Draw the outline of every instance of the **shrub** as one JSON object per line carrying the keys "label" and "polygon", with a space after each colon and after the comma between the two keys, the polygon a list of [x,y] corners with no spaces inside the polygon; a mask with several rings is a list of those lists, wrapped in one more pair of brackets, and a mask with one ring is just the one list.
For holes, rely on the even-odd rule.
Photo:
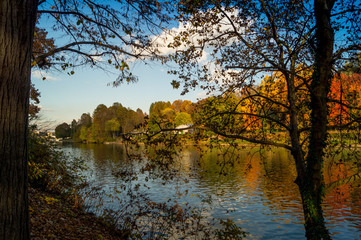
{"label": "shrub", "polygon": [[28,175],[30,187],[39,188],[43,190],[47,190],[55,193],[69,196],[72,195],[76,195],[81,186],[84,182],[79,173],[81,170],[85,168],[84,162],[80,159],[74,158],[70,158],[60,151],[55,143],[48,137],[39,135],[35,133],[34,129],[30,129],[29,134],[29,145],[28,143],[29,159],[28,163],[29,167]]}

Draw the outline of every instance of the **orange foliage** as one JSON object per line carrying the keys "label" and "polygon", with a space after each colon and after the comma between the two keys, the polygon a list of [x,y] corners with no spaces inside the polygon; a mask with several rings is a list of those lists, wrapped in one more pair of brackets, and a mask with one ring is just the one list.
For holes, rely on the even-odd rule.
{"label": "orange foliage", "polygon": [[[328,104],[329,110],[329,122],[332,126],[346,124],[352,120],[356,111],[348,106],[359,107],[361,106],[361,74],[348,75],[342,74],[334,77],[331,82],[329,97],[331,102]],[[310,94],[308,89],[304,83],[304,79],[310,79],[313,72],[302,70],[302,66],[297,67],[298,73],[302,78],[295,78],[296,96],[296,107],[298,110],[297,114],[300,127],[307,127],[310,123],[310,110],[308,104],[310,101]],[[283,74],[277,72],[270,76],[266,76],[259,86],[259,93],[264,96],[277,102],[288,105],[288,91],[286,81]],[[267,110],[273,117],[285,123],[289,121],[288,115],[285,114],[286,110],[280,105],[265,100],[261,100],[262,108]],[[271,128],[273,129],[277,129],[277,125]],[[335,103],[333,100],[339,101]]]}
{"label": "orange foliage", "polygon": [[[243,103],[236,109],[240,112],[243,113],[247,113],[256,115],[258,112],[257,106],[254,104],[252,99],[248,99],[249,95],[251,95],[250,91],[251,90],[245,87],[246,88],[242,89],[241,94],[244,98],[242,101]],[[245,129],[248,131],[256,130],[261,128],[261,122],[259,118],[259,117],[254,116],[250,115],[242,115],[240,121],[242,123]]]}
{"label": "orange foliage", "polygon": [[[199,102],[200,109],[203,109],[205,104],[210,108],[205,112],[202,118],[209,113],[233,111],[239,113],[234,115],[232,124],[240,129],[254,132],[261,129],[265,130],[276,131],[285,130],[284,125],[289,125],[290,119],[288,105],[289,107],[289,94],[287,82],[284,75],[280,72],[275,72],[270,76],[266,76],[258,86],[252,87],[243,87],[239,94],[228,94],[219,99],[211,98]],[[361,115],[361,111],[351,107],[361,107],[361,74],[346,75],[343,74],[334,76],[331,80],[328,108],[329,114],[328,120],[330,125],[333,126],[346,124],[353,120],[357,115]],[[307,69],[302,64],[296,68],[297,77],[294,78],[295,100],[295,106],[299,128],[305,128],[309,127],[311,123],[310,94],[309,87],[312,76],[312,70]],[[179,108],[182,102],[178,102]],[[300,137],[308,137],[304,135]]]}
{"label": "orange foliage", "polygon": [[336,101],[341,102],[345,105],[339,104],[341,103],[331,102],[329,104],[329,123],[332,125],[341,125],[346,123],[351,120],[350,112],[350,108],[346,106],[349,105],[356,107],[360,106],[361,88],[361,74],[357,74],[349,75],[342,74],[334,77],[331,82],[329,98]]}
{"label": "orange foliage", "polygon": [[[279,72],[275,72],[270,76],[266,76],[262,81],[259,87],[259,92],[261,95],[273,100],[274,102],[270,101],[266,99],[261,99],[261,103],[263,111],[266,111],[262,114],[268,115],[277,120],[284,123],[284,124],[288,124],[289,122],[288,110],[281,104],[289,106],[288,97],[288,88],[286,80],[284,75]],[[300,127],[304,127],[309,124],[310,118],[310,110],[308,104],[310,98],[308,89],[304,81],[311,78],[312,72],[303,69],[303,65],[299,65],[296,70],[299,77],[294,77],[294,86],[296,89],[295,97],[296,101],[296,109],[298,110],[297,114]],[[273,129],[278,129],[281,127],[279,125],[275,125],[270,127]]]}

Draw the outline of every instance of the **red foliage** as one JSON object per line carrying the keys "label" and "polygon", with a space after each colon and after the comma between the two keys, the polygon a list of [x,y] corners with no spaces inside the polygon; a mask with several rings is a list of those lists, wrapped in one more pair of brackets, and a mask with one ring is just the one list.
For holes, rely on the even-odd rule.
{"label": "red foliage", "polygon": [[346,123],[351,120],[351,110],[350,106],[355,107],[360,106],[361,88],[361,74],[357,74],[349,75],[341,74],[333,78],[331,83],[330,90],[329,98],[331,101],[329,104],[329,123],[332,125],[341,125]]}

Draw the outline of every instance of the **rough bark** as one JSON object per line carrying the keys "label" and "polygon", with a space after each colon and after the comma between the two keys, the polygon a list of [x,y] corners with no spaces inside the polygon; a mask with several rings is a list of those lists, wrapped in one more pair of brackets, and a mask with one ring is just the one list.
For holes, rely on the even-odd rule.
{"label": "rough bark", "polygon": [[314,11],[316,22],[316,38],[315,61],[313,77],[311,85],[311,131],[307,157],[306,162],[307,166],[305,176],[302,176],[302,180],[298,183],[303,204],[305,223],[306,237],[309,239],[331,239],[328,231],[325,225],[321,206],[324,193],[324,183],[322,175],[322,170],[324,150],[327,134],[327,98],[329,90],[331,76],[333,47],[334,43],[334,35],[330,19],[331,13],[334,3],[332,0],[314,0]]}
{"label": "rough bark", "polygon": [[27,137],[28,115],[30,80],[31,69],[30,65],[32,44],[36,14],[37,0],[2,0],[0,4],[0,239],[29,239],[28,197],[27,194]]}

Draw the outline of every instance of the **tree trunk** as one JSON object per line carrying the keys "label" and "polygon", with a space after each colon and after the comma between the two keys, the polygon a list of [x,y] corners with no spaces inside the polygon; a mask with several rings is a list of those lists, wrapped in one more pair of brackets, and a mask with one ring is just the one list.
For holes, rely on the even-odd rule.
{"label": "tree trunk", "polygon": [[314,13],[316,21],[316,38],[315,61],[313,77],[311,84],[311,127],[310,138],[306,163],[306,173],[298,183],[303,203],[306,235],[307,239],[331,239],[328,231],[325,226],[324,219],[322,212],[322,199],[324,192],[324,183],[322,173],[324,150],[325,144],[327,137],[327,97],[329,92],[330,80],[332,76],[332,59],[334,40],[334,35],[330,20],[331,12],[334,4],[334,0],[314,0]]}
{"label": "tree trunk", "polygon": [[303,181],[303,186],[299,186],[302,202],[304,215],[305,227],[306,235],[307,239],[317,240],[320,239],[331,239],[329,232],[325,225],[322,208],[321,204],[322,202],[322,192],[315,192],[312,190],[313,186],[313,182],[311,178],[310,180]]}
{"label": "tree trunk", "polygon": [[31,68],[30,64],[36,14],[37,0],[2,0],[0,4],[0,239],[29,239],[29,225],[28,206],[27,183],[27,137],[29,97]]}

